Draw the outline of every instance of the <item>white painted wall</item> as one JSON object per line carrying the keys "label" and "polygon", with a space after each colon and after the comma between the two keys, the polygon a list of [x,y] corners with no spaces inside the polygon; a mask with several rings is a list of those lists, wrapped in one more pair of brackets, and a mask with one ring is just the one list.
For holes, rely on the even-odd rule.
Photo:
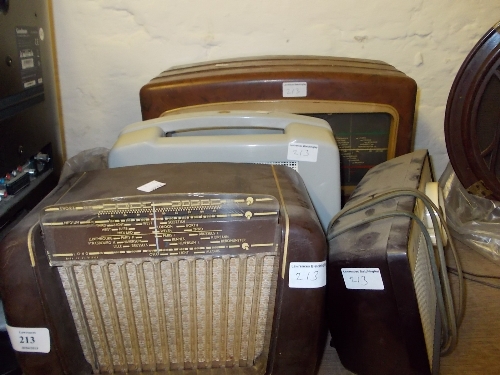
{"label": "white painted wall", "polygon": [[500,0],[494,0],[282,0],[120,0],[52,0],[53,2],[67,152],[69,157],[82,150],[98,146],[111,147],[121,129],[128,124],[141,120],[138,92],[141,87],[160,72],[171,66],[224,58],[273,54],[303,54],[374,59],[385,61],[415,79],[419,88],[415,148],[429,148],[437,173],[441,173],[448,161],[443,132],[444,113],[448,94],[455,75],[467,54],[481,36],[500,19]]}

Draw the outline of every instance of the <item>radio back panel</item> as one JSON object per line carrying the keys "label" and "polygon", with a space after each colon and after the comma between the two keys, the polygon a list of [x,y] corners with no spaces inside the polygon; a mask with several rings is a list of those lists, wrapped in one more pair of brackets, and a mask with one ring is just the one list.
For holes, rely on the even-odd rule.
{"label": "radio back panel", "polygon": [[[188,374],[195,370],[200,374],[313,374],[324,346],[325,332],[324,315],[326,272],[326,244],[324,236],[300,176],[288,167],[229,163],[186,163],[128,167],[88,172],[74,176],[62,184],[6,237],[0,252],[0,265],[12,264],[2,275],[0,287],[9,326],[26,331],[46,329],[48,350],[40,352],[32,345],[19,348],[18,356],[25,374],[68,373],[141,373]],[[298,286],[291,268],[298,264],[309,267],[304,275],[314,280]],[[153,180],[165,181],[165,185],[148,194],[135,189]]]}

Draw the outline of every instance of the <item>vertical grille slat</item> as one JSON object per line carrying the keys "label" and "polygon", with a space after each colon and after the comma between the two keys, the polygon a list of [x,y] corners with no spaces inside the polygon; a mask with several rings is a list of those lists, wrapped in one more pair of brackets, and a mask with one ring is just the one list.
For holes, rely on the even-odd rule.
{"label": "vertical grille slat", "polygon": [[206,308],[205,315],[205,324],[206,328],[205,341],[205,361],[207,368],[211,368],[212,366],[211,354],[213,349],[212,345],[213,329],[213,321],[214,317],[213,312],[213,260],[209,258],[205,260],[206,264],[206,274],[205,297],[206,301],[205,304]]}
{"label": "vertical grille slat", "polygon": [[[179,261],[173,261],[171,267],[172,282],[171,283],[172,287],[174,310],[174,322],[175,326],[174,331],[177,332],[181,332],[183,331],[181,310],[182,306],[180,292]],[[182,363],[182,367],[184,367],[185,358],[184,354],[183,335],[175,335],[177,356],[177,363]]]}
{"label": "vertical grille slat", "polygon": [[165,314],[166,310],[163,295],[164,297],[163,282],[161,271],[161,263],[158,261],[154,261],[153,265],[154,273],[155,287],[157,308],[157,312],[159,332],[160,341],[161,345],[161,349],[162,363],[164,368],[167,369],[170,367],[170,363],[169,348],[167,336],[167,330]]}
{"label": "vertical grille slat", "polygon": [[75,322],[85,356],[91,365],[94,373],[98,373],[99,363],[96,350],[93,342],[88,320],[86,318],[85,311],[78,285],[73,266],[69,266],[60,269],[61,279],[66,290],[70,306]]}
{"label": "vertical grille slat", "polygon": [[131,352],[133,356],[133,368],[139,370],[137,371],[142,371],[139,342],[135,320],[134,308],[132,302],[132,298],[129,286],[129,281],[126,267],[128,266],[125,262],[119,266],[120,278],[122,288],[123,292],[123,297],[125,308],[125,313],[127,320],[128,327],[128,331],[130,336],[131,348]]}
{"label": "vertical grille slat", "polygon": [[229,260],[227,257],[223,257],[222,262],[222,270],[221,293],[221,300],[220,307],[221,305],[220,318],[220,328],[219,359],[222,365],[223,360],[226,356],[227,340],[227,327],[226,323],[228,318],[229,296],[229,290],[228,286],[229,282]]}
{"label": "vertical grille slat", "polygon": [[114,342],[119,358],[119,367],[126,369],[127,365],[125,348],[123,343],[123,339],[119,322],[119,318],[117,310],[116,303],[114,296],[110,274],[107,265],[101,265],[100,269],[104,283],[104,288],[106,293],[107,303],[109,307],[110,313],[110,317],[112,325],[115,338]]}
{"label": "vertical grille slat", "polygon": [[259,255],[256,259],[255,271],[254,275],[255,279],[254,284],[254,294],[252,300],[250,327],[249,342],[247,358],[247,365],[250,366],[252,365],[255,354],[256,348],[255,341],[257,333],[257,320],[259,303],[260,295],[260,290],[262,279],[262,275],[263,257]]}
{"label": "vertical grille slat", "polygon": [[226,255],[219,257],[182,258],[174,256],[162,259],[132,260],[123,259],[117,262],[100,262],[96,264],[75,264],[58,268],[67,295],[85,356],[93,366],[94,373],[192,370],[231,367],[250,368],[261,355],[267,356],[271,331],[279,261],[275,252],[270,253]]}
{"label": "vertical grille slat", "polygon": [[135,271],[137,279],[137,283],[139,292],[139,300],[144,332],[144,339],[146,347],[147,357],[147,362],[149,365],[149,370],[156,370],[156,362],[154,350],[153,351],[154,346],[153,335],[152,333],[148,299],[147,300],[148,292],[146,286],[145,278],[144,273],[144,268],[143,264],[135,264]]}
{"label": "vertical grille slat", "polygon": [[234,366],[239,366],[240,362],[241,342],[242,327],[243,323],[244,301],[244,291],[247,267],[247,257],[243,256],[240,261],[238,273],[237,296],[236,309],[235,322],[234,324],[235,328],[234,343],[235,341],[234,350],[234,357],[233,362]]}
{"label": "vertical grille slat", "polygon": [[197,368],[198,358],[198,348],[197,341],[198,343],[197,322],[197,308],[196,304],[197,296],[195,261],[193,260],[188,260],[189,296],[190,320],[190,335],[191,357],[191,361],[193,368]]}
{"label": "vertical grille slat", "polygon": [[102,366],[105,370],[112,373],[113,372],[113,362],[110,348],[106,333],[106,327],[102,315],[94,281],[94,275],[91,266],[83,266],[83,271],[87,288],[90,303],[94,320],[94,325],[97,333],[94,338],[94,342],[99,342],[100,349],[101,359],[100,360],[104,366]]}

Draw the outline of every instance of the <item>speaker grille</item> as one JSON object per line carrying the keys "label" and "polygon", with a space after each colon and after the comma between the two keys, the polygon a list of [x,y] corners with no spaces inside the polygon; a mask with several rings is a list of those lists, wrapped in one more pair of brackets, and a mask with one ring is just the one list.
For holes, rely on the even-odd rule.
{"label": "speaker grille", "polygon": [[435,285],[432,275],[429,255],[424,236],[420,233],[415,267],[413,276],[419,311],[421,319],[429,362],[431,370],[433,367],[434,339],[435,335],[437,307],[437,301]]}
{"label": "speaker grille", "polygon": [[286,166],[296,171],[297,172],[299,172],[298,166],[298,162],[296,161],[288,161],[286,162],[270,162],[260,163],[256,163],[254,164],[258,164],[277,165],[281,165]]}
{"label": "speaker grille", "polygon": [[277,279],[278,259],[275,252],[254,254],[227,255],[220,257],[183,258],[174,256],[156,260],[127,259],[114,262],[104,261],[97,264],[72,263],[58,268],[86,359],[92,364],[95,373],[136,371],[181,370],[230,367],[243,368],[253,366],[257,360],[266,360],[269,347]]}

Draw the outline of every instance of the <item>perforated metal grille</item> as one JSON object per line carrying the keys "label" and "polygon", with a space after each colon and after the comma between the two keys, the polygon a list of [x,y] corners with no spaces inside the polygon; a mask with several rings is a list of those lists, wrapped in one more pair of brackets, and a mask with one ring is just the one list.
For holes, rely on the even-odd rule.
{"label": "perforated metal grille", "polygon": [[256,163],[254,164],[258,164],[277,165],[283,165],[288,167],[291,168],[297,172],[299,172],[298,167],[298,162],[296,161],[290,161],[288,162],[270,162],[260,163]]}
{"label": "perforated metal grille", "polygon": [[416,294],[426,345],[430,368],[433,368],[434,338],[434,334],[436,326],[437,300],[434,279],[433,280],[430,264],[430,259],[424,236],[420,232],[416,257],[416,262],[413,275]]}
{"label": "perforated metal grille", "polygon": [[172,370],[230,367],[250,367],[260,357],[267,358],[276,290],[278,260],[274,252],[252,255],[226,256],[219,258],[184,259],[173,257],[161,260],[106,262],[98,264],[75,264],[58,268],[63,283],[86,359],[92,364],[95,373],[137,371]]}

